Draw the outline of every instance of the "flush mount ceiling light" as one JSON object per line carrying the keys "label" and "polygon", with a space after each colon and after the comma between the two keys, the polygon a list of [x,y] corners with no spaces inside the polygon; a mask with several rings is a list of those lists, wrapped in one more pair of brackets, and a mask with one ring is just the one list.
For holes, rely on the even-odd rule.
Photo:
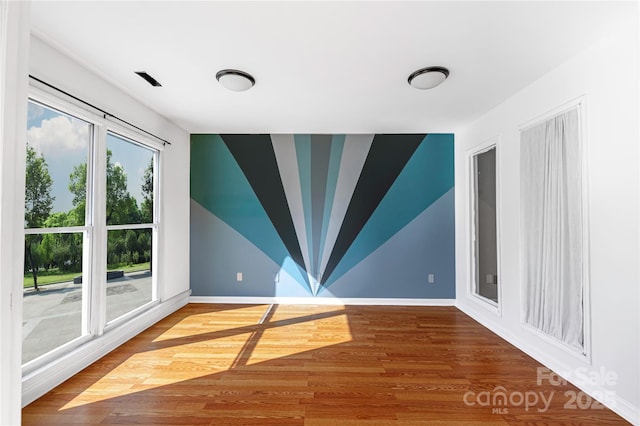
{"label": "flush mount ceiling light", "polygon": [[449,74],[449,69],[442,67],[428,67],[417,70],[408,77],[408,83],[413,87],[422,90],[430,89],[435,87],[445,81]]}
{"label": "flush mount ceiling light", "polygon": [[249,74],[245,72],[239,70],[231,69],[220,70],[216,75],[216,79],[220,82],[221,85],[230,90],[235,91],[245,91],[253,87],[255,83],[255,79]]}

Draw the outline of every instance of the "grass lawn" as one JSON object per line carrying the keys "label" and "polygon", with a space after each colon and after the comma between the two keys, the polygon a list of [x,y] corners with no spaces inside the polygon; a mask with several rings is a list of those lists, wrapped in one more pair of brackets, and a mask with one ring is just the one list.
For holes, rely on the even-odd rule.
{"label": "grass lawn", "polygon": [[[44,285],[64,282],[73,280],[73,279],[78,276],[82,274],[78,272],[66,273],[54,273],[41,271],[37,273],[38,286]],[[23,287],[26,288],[32,287],[34,286],[32,274],[30,272],[26,274],[25,273],[24,278]]]}
{"label": "grass lawn", "polygon": [[151,267],[149,262],[143,262],[145,263],[141,263],[127,266],[127,265],[118,266],[114,267],[108,267],[109,272],[110,271],[115,270],[121,270],[125,272],[125,273],[130,272],[135,272],[147,270]]}
{"label": "grass lawn", "polygon": [[[81,272],[63,273],[65,272],[51,271],[47,272],[41,271],[37,274],[38,282],[38,286],[72,281],[76,277],[82,275]],[[110,270],[121,270],[125,272],[134,272],[148,270],[150,266],[149,261],[144,263],[136,264],[128,266],[126,265],[107,268]],[[33,275],[29,272],[24,275],[23,287],[28,288],[33,287]]]}

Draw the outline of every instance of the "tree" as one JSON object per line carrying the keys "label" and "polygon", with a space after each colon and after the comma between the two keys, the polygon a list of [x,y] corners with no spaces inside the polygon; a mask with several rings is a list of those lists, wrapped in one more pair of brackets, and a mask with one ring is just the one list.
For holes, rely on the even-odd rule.
{"label": "tree", "polygon": [[122,166],[118,164],[113,164],[111,160],[112,152],[107,149],[107,202],[106,204],[107,224],[118,224],[127,223],[125,214],[129,211],[128,207],[130,195],[127,190],[127,176]]}
{"label": "tree", "polygon": [[70,176],[68,188],[73,195],[72,205],[75,207],[69,212],[69,226],[82,226],[85,222],[86,193],[87,171],[87,166],[86,162],[75,166]]}
{"label": "tree", "polygon": [[131,230],[127,230],[125,236],[125,249],[129,254],[129,258],[132,262],[134,254],[138,252],[138,239],[135,231]]}
{"label": "tree", "polygon": [[[40,244],[40,254],[42,263],[46,270],[53,266],[57,266],[54,260],[54,252],[59,254],[59,248],[61,241],[65,234],[52,233],[43,235]],[[64,212],[53,212],[44,223],[44,228],[49,228],[69,226],[68,223],[68,214]]]}
{"label": "tree", "polygon": [[[127,190],[127,174],[121,165],[112,161],[112,151],[107,149],[106,168],[106,225],[113,225],[147,223],[152,221],[153,191],[153,158],[145,171],[142,184],[142,192],[145,199],[139,208],[137,201]],[[124,262],[139,261],[141,256],[150,257],[140,246],[137,233],[131,230],[127,232],[113,230],[108,232],[108,248],[107,261],[109,266]],[[74,167],[73,172],[71,173],[68,187],[73,195],[72,201],[74,208],[67,214],[67,220],[71,225],[78,221],[77,225],[84,224],[84,219],[86,200],[87,168],[86,162]],[[61,252],[65,248],[73,250],[74,246],[61,239],[55,247]],[[73,267],[73,259],[70,266]],[[51,252],[49,245],[47,249]]]}
{"label": "tree", "polygon": [[154,187],[153,176],[153,156],[144,172],[142,187],[142,194],[144,199],[141,205],[141,213],[142,219],[144,223],[153,223],[153,198],[154,196],[153,191]]}
{"label": "tree", "polygon": [[72,202],[73,206],[85,205],[86,201],[86,193],[87,171],[87,166],[86,162],[74,166],[72,173],[70,175],[70,179],[68,187],[70,191],[74,196]]}
{"label": "tree", "polygon": [[[51,212],[55,198],[51,195],[51,191],[53,182],[49,172],[47,163],[42,154],[37,155],[35,151],[31,146],[27,144],[26,169],[25,194],[25,224],[27,228],[41,228]],[[40,238],[34,235],[27,235],[25,239],[25,254],[32,272],[35,290],[38,291],[37,278],[38,263],[36,261],[39,256],[37,252]]]}
{"label": "tree", "polygon": [[[113,163],[111,159],[112,155],[111,150],[107,150],[106,185],[107,210],[106,212],[107,216],[106,221],[108,225],[130,223],[136,223],[139,221],[140,213],[135,199],[131,196],[127,190],[127,177],[126,173],[121,165]],[[87,167],[86,162],[74,167],[73,171],[70,175],[70,179],[68,187],[74,196],[72,202],[76,211],[76,217],[84,222],[84,216],[86,200]]]}
{"label": "tree", "polygon": [[[83,237],[81,233],[57,233],[47,234],[43,236],[40,246],[40,253],[42,257],[42,261],[45,268],[56,267],[61,271],[73,271],[77,272],[82,270],[82,249]],[[44,227],[62,227],[77,226],[77,221],[74,208],[69,213],[61,212],[52,213],[44,223]]]}
{"label": "tree", "polygon": [[[143,176],[142,193],[144,199],[141,206],[141,213],[143,222],[148,223],[152,223],[154,219],[153,215],[154,193],[154,160],[152,156]],[[149,261],[150,265],[150,270],[153,270],[153,262],[151,254],[151,235],[147,235],[146,233],[142,233],[139,238],[139,245],[141,249],[143,257]]]}
{"label": "tree", "polygon": [[107,224],[124,224],[141,223],[141,213],[138,207],[136,199],[127,192],[125,196],[117,202],[117,207],[114,207],[111,217],[111,221]]}
{"label": "tree", "polygon": [[138,237],[138,246],[140,251],[142,255],[143,262],[147,261],[151,262],[151,233],[149,229],[140,233]]}

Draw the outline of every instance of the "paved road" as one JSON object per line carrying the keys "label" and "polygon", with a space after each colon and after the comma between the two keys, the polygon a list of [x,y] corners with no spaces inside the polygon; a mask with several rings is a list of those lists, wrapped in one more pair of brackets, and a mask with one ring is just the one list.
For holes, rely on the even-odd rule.
{"label": "paved road", "polygon": [[[30,289],[25,290],[23,301],[23,341],[22,362],[24,363],[80,336],[81,332],[82,298],[82,285],[71,282],[64,283],[42,286],[38,293]],[[107,322],[112,320],[150,301],[152,292],[152,283],[150,271],[126,273],[122,278],[107,281]]]}

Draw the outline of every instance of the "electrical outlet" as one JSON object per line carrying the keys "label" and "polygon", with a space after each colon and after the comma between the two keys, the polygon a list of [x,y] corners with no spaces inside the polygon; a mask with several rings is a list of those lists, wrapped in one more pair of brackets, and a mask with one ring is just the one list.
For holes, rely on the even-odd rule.
{"label": "electrical outlet", "polygon": [[429,273],[431,274],[428,274],[428,283],[430,284],[434,284],[435,282],[435,275],[433,273]]}
{"label": "electrical outlet", "polygon": [[241,272],[237,272],[236,276],[236,280],[239,282],[243,281],[243,273]]}

